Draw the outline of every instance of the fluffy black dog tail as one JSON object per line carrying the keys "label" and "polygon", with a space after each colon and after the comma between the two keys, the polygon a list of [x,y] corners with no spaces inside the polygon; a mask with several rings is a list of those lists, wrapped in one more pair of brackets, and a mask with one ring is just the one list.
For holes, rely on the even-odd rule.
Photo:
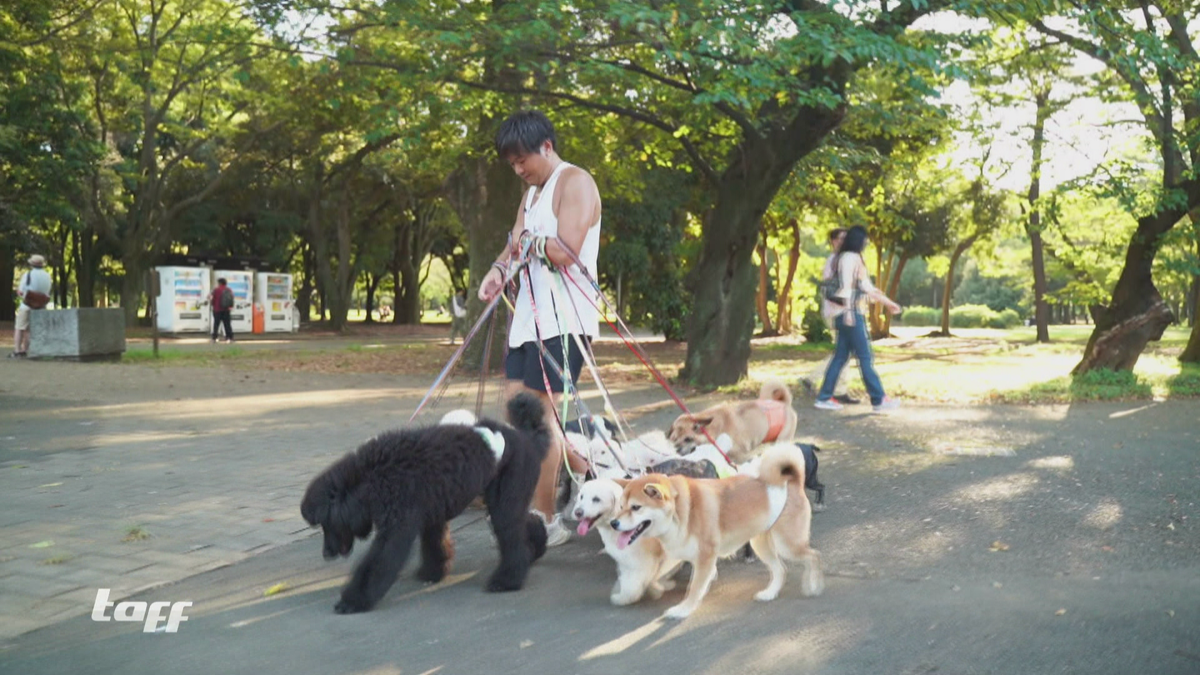
{"label": "fluffy black dog tail", "polygon": [[509,422],[514,428],[524,431],[532,436],[543,454],[550,447],[550,431],[546,424],[544,407],[539,397],[531,393],[523,392],[514,397],[508,402],[507,409]]}

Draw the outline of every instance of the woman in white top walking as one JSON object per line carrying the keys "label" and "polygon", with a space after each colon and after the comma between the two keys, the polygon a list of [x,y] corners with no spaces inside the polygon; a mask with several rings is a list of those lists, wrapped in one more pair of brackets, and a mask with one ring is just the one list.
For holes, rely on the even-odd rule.
{"label": "woman in white top walking", "polygon": [[891,313],[898,314],[902,308],[873,285],[861,254],[866,245],[868,237],[865,227],[855,226],[847,231],[834,263],[835,278],[840,279],[835,298],[825,304],[826,319],[836,328],[836,347],[814,406],[819,409],[830,410],[842,409],[842,405],[833,400],[834,387],[852,351],[858,361],[864,385],[876,413],[892,409],[899,405],[895,400],[887,397],[873,365],[873,355],[862,307],[864,297],[879,302],[887,307]]}

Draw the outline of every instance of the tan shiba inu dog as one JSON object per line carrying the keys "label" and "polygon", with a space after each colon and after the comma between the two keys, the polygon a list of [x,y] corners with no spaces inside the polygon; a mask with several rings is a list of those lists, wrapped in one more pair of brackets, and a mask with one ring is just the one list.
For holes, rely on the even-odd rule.
{"label": "tan shiba inu dog", "polygon": [[739,464],[752,458],[760,445],[772,442],[789,442],[794,438],[798,421],[797,414],[793,409],[791,392],[781,381],[768,381],[763,384],[757,400],[719,404],[692,415],[680,415],[672,424],[668,437],[681,455],[687,455],[699,446],[709,443],[721,434],[729,434],[734,446],[728,453],[731,461]]}
{"label": "tan shiba inu dog", "polygon": [[667,618],[685,618],[699,606],[716,574],[717,558],[733,554],[748,541],[770,572],[770,584],[754,596],[761,601],[772,601],[783,587],[786,573],[782,558],[803,562],[801,590],[805,596],[818,596],[824,588],[818,551],[809,546],[812,509],[804,490],[805,459],[801,450],[788,441],[771,445],[762,455],[757,478],[741,475],[718,480],[698,480],[677,476],[649,475],[630,481],[624,490],[621,508],[610,525],[618,532],[617,547],[628,546],[642,536],[657,538],[668,558],[690,562],[694,568],[685,599],[665,612]]}

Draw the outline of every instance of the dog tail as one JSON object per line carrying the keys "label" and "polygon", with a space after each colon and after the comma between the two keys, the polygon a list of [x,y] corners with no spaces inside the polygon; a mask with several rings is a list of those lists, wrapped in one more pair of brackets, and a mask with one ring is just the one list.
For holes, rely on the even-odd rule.
{"label": "dog tail", "polygon": [[509,423],[515,428],[529,433],[544,453],[550,444],[550,431],[546,424],[544,407],[540,399],[532,393],[522,392],[511,399],[508,403],[507,407]]}
{"label": "dog tail", "polygon": [[758,478],[770,485],[781,485],[793,481],[802,486],[805,480],[805,460],[802,450],[791,443],[777,443],[770,446],[762,455],[759,463]]}
{"label": "dog tail", "polygon": [[791,391],[782,381],[776,380],[769,380],[764,382],[760,390],[759,396],[759,400],[773,400],[778,401],[790,406],[793,399]]}

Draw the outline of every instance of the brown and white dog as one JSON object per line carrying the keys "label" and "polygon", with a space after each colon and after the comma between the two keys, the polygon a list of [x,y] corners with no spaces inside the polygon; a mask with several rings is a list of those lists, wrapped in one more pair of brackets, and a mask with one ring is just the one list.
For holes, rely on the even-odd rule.
{"label": "brown and white dog", "polygon": [[809,546],[812,509],[803,487],[805,464],[803,452],[789,441],[771,445],[762,455],[757,478],[742,475],[716,480],[698,480],[678,476],[648,475],[629,482],[624,491],[621,507],[611,525],[618,533],[617,546],[628,546],[642,536],[658,538],[666,558],[690,562],[694,571],[684,600],[663,614],[668,618],[685,618],[699,606],[716,574],[717,558],[733,554],[748,541],[770,572],[770,584],[754,596],[761,601],[772,601],[781,590],[787,574],[782,558],[803,562],[801,590],[806,597],[821,594],[824,584],[818,551]]}
{"label": "brown and white dog", "polygon": [[789,442],[794,438],[798,421],[797,415],[792,406],[792,393],[781,381],[768,381],[763,384],[757,400],[719,404],[697,413],[680,415],[672,424],[668,437],[681,455],[687,455],[697,447],[711,442],[724,432],[734,441],[728,456],[735,464],[750,460],[761,445],[775,441]]}

